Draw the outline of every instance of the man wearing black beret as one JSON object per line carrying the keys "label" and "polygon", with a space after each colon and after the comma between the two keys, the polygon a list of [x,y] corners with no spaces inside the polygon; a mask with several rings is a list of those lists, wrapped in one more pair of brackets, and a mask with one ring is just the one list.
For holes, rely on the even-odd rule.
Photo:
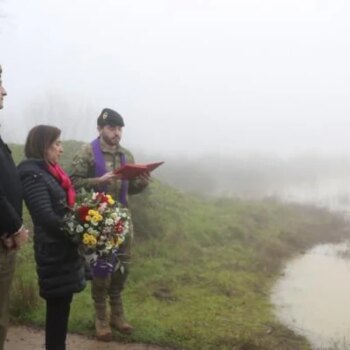
{"label": "man wearing black beret", "polygon": [[[77,189],[81,188],[90,189],[109,194],[124,206],[128,207],[128,195],[139,193],[148,185],[150,174],[146,173],[128,181],[121,179],[114,171],[126,163],[134,163],[134,158],[131,152],[120,145],[124,124],[122,116],[114,110],[108,108],[104,108],[97,119],[98,138],[88,144],[84,145],[80,151],[73,159],[71,176],[73,183]],[[120,249],[115,270],[106,279],[92,275],[92,286],[91,290],[96,314],[95,321],[96,334],[98,339],[108,341],[112,339],[112,334],[110,326],[123,333],[130,334],[134,328],[125,320],[121,294],[128,276],[130,259],[130,249],[133,232],[131,224],[130,231]],[[110,302],[110,319],[107,318],[107,298]]]}

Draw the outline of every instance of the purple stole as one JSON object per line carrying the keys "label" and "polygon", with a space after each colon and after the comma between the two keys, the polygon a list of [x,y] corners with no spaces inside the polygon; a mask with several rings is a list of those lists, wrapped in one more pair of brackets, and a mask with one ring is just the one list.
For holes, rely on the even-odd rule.
{"label": "purple stole", "polygon": [[[103,154],[100,146],[100,142],[99,137],[91,142],[92,149],[94,157],[95,163],[95,177],[99,177],[103,175],[107,172],[106,166]],[[128,181],[124,179],[122,179],[121,187],[118,200],[122,205],[127,206],[127,201]],[[124,153],[119,153],[120,166],[126,165],[126,158]],[[107,188],[107,185],[103,185],[98,188],[99,191],[106,192]]]}

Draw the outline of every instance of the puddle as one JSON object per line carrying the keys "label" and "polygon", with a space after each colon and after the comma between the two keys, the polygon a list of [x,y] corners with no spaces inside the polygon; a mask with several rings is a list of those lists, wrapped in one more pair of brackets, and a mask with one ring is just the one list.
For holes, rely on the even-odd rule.
{"label": "puddle", "polygon": [[271,298],[272,302],[275,306],[276,313],[281,322],[291,329],[307,338],[315,349],[350,349],[350,264],[349,253],[350,247],[348,242],[339,244],[325,244],[317,246],[289,262],[284,270],[284,276],[280,278],[273,288]]}

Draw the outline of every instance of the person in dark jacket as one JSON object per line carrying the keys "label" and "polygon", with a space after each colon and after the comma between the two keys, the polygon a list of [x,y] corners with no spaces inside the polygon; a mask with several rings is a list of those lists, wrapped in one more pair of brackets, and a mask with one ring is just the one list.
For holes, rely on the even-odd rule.
{"label": "person in dark jacket", "polygon": [[23,189],[24,199],[32,218],[34,226],[34,248],[40,292],[40,296],[46,300],[46,332],[45,336],[46,350],[61,350],[66,349],[65,345],[71,302],[74,294],[83,290],[85,286],[84,265],[84,260],[79,254],[77,244],[72,241],[64,231],[64,216],[75,203],[75,191],[68,176],[58,164],[59,159],[63,152],[60,136],[61,132],[57,127],[45,125],[39,125],[30,130],[25,145],[25,154],[27,159],[20,163],[18,168]]}
{"label": "person in dark jacket", "polygon": [[[11,152],[0,136],[0,350],[3,350],[6,337],[8,321],[8,305],[11,285],[15,267],[16,250],[24,244],[28,237],[28,232],[24,227],[22,223],[22,195],[20,182],[16,167],[11,155]],[[5,89],[2,85],[1,77],[2,69],[0,65],[0,109],[3,109],[3,99],[7,94]]]}

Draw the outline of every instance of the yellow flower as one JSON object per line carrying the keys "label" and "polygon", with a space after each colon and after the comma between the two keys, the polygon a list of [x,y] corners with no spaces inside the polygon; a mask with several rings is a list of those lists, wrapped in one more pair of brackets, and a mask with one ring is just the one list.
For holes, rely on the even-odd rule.
{"label": "yellow flower", "polygon": [[106,195],[106,196],[108,200],[108,204],[112,205],[115,204],[115,200],[113,199],[111,195]]}
{"label": "yellow flower", "polygon": [[124,242],[124,239],[119,237],[118,238],[116,244],[117,248],[118,247]]}
{"label": "yellow flower", "polygon": [[91,219],[91,223],[96,226],[98,225],[98,222],[95,217],[92,217]]}
{"label": "yellow flower", "polygon": [[94,225],[99,224],[97,223],[103,220],[102,214],[101,216],[100,214],[96,212],[96,214],[92,216],[91,221]]}
{"label": "yellow flower", "polygon": [[96,245],[97,241],[95,237],[93,235],[86,233],[84,233],[83,238],[83,242],[85,245],[89,245],[92,246]]}

